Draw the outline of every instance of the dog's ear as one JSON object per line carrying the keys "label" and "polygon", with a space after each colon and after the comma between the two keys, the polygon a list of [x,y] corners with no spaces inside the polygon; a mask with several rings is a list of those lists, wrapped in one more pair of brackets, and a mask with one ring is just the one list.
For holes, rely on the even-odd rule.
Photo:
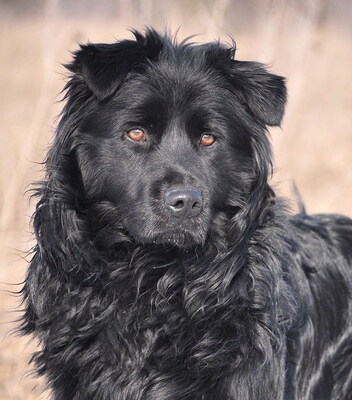
{"label": "dog's ear", "polygon": [[285,80],[283,77],[269,73],[262,64],[255,62],[241,61],[233,60],[230,74],[231,76],[231,82],[234,88],[239,95],[242,101],[253,115],[263,123],[270,126],[279,126],[281,122],[284,112],[286,100],[286,91]]}
{"label": "dog's ear", "polygon": [[91,44],[81,45],[79,50],[74,53],[74,61],[70,64],[66,65],[66,68],[77,76],[83,78],[86,84],[93,94],[100,100],[104,100],[113,94],[120,86],[129,73],[137,67],[141,66],[146,60],[153,60],[157,58],[162,50],[163,44],[161,36],[155,31],[150,29],[144,35],[136,31],[132,31],[136,40],[125,40],[111,44]]}

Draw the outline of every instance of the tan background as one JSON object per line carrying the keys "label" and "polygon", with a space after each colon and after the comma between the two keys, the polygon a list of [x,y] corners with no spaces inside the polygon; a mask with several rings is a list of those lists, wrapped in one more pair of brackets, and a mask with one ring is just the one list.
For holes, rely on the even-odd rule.
{"label": "tan background", "polygon": [[275,155],[277,192],[291,196],[290,185],[294,178],[309,212],[338,212],[352,216],[352,130],[351,125],[352,101],[352,4],[350,0],[271,1],[267,0],[170,1],[136,0],[73,1],[65,0],[0,0],[0,244],[1,248],[0,271],[0,400],[17,400],[47,398],[42,392],[42,381],[26,375],[30,370],[27,363],[36,343],[7,334],[15,325],[12,321],[18,317],[19,299],[6,292],[19,290],[21,285],[13,286],[23,280],[27,264],[22,253],[33,245],[29,220],[33,207],[24,193],[29,183],[41,177],[41,164],[55,126],[54,118],[63,106],[58,102],[64,83],[65,71],[61,64],[69,61],[71,51],[77,48],[77,42],[110,42],[131,36],[127,28],[151,25],[160,30],[167,28],[173,33],[179,28],[178,38],[182,39],[191,34],[199,33],[198,41],[221,39],[229,41],[228,34],[232,34],[238,44],[237,58],[260,61],[271,65],[271,70],[287,77],[289,100],[283,128],[271,130]]}

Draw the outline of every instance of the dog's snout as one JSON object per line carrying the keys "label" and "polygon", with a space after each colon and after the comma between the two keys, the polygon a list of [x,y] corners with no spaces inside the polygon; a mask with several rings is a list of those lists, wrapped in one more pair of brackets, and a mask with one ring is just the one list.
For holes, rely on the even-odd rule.
{"label": "dog's snout", "polygon": [[191,218],[196,216],[200,213],[202,206],[203,199],[201,194],[199,191],[192,189],[172,189],[165,192],[164,199],[166,207],[171,213],[173,216],[183,218]]}

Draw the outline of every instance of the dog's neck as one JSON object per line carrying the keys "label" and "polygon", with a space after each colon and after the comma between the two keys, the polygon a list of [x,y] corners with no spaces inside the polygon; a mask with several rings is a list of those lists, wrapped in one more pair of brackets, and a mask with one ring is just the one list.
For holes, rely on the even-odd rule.
{"label": "dog's neck", "polygon": [[[109,295],[116,303],[117,317],[135,339],[141,342],[139,347],[157,345],[163,353],[163,360],[171,365],[176,362],[186,362],[191,371],[206,378],[222,375],[224,370],[230,371],[241,366],[249,360],[253,363],[263,363],[270,359],[281,344],[282,333],[287,327],[287,316],[283,316],[289,295],[283,282],[281,266],[275,255],[276,238],[273,232],[266,238],[266,242],[256,240],[258,236],[266,236],[265,226],[260,226],[247,241],[239,241],[238,246],[223,247],[220,251],[216,245],[195,247],[184,251],[175,247],[127,244],[115,253],[116,260],[110,259],[105,268],[108,271],[105,290],[109,288]],[[277,299],[278,287],[282,297]],[[217,343],[222,343],[221,348],[216,349]],[[286,321],[284,326],[278,321]],[[264,263],[262,259],[271,260]],[[247,247],[239,249],[239,245]],[[172,347],[166,343],[173,343]]]}

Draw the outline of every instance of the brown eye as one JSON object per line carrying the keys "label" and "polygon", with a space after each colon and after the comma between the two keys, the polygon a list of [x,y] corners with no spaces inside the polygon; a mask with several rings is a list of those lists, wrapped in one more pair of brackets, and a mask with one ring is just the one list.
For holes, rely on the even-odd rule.
{"label": "brown eye", "polygon": [[137,142],[141,142],[146,141],[147,136],[145,132],[141,129],[135,128],[137,129],[132,129],[127,132],[127,136],[132,140]]}
{"label": "brown eye", "polygon": [[213,135],[209,134],[203,134],[201,135],[200,144],[203,146],[211,146],[215,141],[215,137]]}

